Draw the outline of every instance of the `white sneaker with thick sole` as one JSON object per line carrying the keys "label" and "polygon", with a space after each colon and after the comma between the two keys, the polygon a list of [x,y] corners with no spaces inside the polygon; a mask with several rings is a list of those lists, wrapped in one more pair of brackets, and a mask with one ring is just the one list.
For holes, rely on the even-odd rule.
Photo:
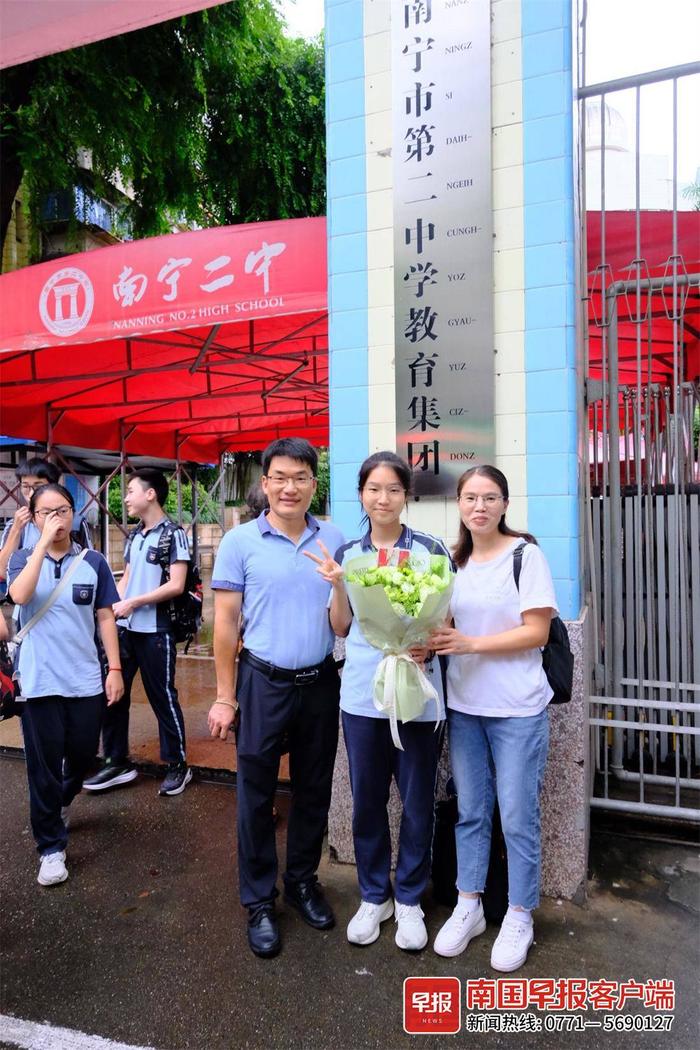
{"label": "white sneaker with thick sole", "polygon": [[374,904],[370,902],[362,901],[359,909],[350,921],[347,928],[347,938],[349,942],[360,945],[368,945],[374,942],[379,936],[381,923],[391,917],[394,911],[393,901],[389,899],[381,904]]}
{"label": "white sneaker with thick sole", "polygon": [[425,947],[428,940],[428,936],[424,921],[424,913],[419,905],[407,905],[396,901],[395,906],[395,912],[397,928],[395,939],[397,946],[404,950],[417,951]]}
{"label": "white sneaker with thick sole", "polygon": [[68,872],[65,863],[65,852],[62,851],[42,856],[41,859],[39,873],[37,879],[38,883],[43,886],[51,886],[65,881],[68,877]]}
{"label": "white sneaker with thick sole", "polygon": [[529,949],[534,939],[534,927],[532,921],[522,922],[507,913],[504,919],[498,936],[493,946],[491,957],[491,967],[501,972],[511,972],[521,967],[526,960]]}
{"label": "white sneaker with thick sole", "polygon": [[433,946],[435,953],[444,957],[454,957],[462,953],[467,947],[471,939],[485,931],[486,925],[481,898],[476,908],[470,911],[464,902],[467,898],[460,897],[456,906],[451,916],[439,931]]}

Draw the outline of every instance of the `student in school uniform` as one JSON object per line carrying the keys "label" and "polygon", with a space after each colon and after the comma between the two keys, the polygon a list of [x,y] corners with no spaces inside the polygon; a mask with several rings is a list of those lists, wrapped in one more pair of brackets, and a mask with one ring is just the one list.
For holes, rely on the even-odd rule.
{"label": "student in school uniform", "polygon": [[[131,689],[136,673],[140,671],[146,695],[158,721],[161,759],[168,767],[166,776],[160,787],[159,795],[170,796],[182,793],[193,776],[187,764],[184,720],[175,684],[176,650],[170,615],[170,601],[184,591],[190,554],[184,530],[173,527],[163,508],[168,496],[168,483],[162,472],[144,468],[132,474],[128,484],[125,502],[130,516],[140,518],[140,524],[128,538],[125,553],[125,571],[118,585],[119,597],[113,609],[118,622],[125,691],[123,703],[107,712],[103,730],[104,763],[102,769],[83,784],[87,791],[98,792],[134,781],[138,773],[129,757],[129,713]],[[172,533],[169,545],[169,580],[158,555],[164,528]]]}
{"label": "student in school uniform", "polygon": [[[124,693],[116,626],[112,606],[119,596],[107,562],[99,552],[82,550],[72,539],[73,499],[63,486],[51,483],[35,490],[30,497],[29,510],[39,537],[35,547],[13,552],[9,566],[10,594],[18,609],[20,627],[24,627],[44,608],[22,641],[19,658],[19,672],[23,699],[21,716],[30,799],[31,826],[40,857],[39,884],[49,886],[66,881],[67,809],[81,788],[84,776],[96,756],[105,702],[114,706]],[[95,640],[96,625],[109,663],[105,683]],[[53,594],[52,604],[43,608]]]}
{"label": "student in school uniform", "polygon": [[[19,463],[15,471],[15,476],[19,484],[22,503],[4,529],[0,541],[0,581],[6,580],[9,561],[13,552],[25,548],[34,548],[39,540],[40,531],[33,522],[28,503],[34,491],[49,483],[55,484],[60,481],[60,470],[47,459],[33,458]],[[74,513],[72,527],[73,539],[82,547],[92,548],[90,533],[85,519]]]}

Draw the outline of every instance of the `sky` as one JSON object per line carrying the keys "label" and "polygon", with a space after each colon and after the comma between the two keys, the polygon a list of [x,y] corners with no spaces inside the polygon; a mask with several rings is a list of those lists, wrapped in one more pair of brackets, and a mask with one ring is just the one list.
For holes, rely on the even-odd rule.
{"label": "sky", "polygon": [[[587,0],[587,58],[586,81],[590,84],[693,61],[700,61],[700,0]],[[697,179],[700,166],[700,136],[696,130],[700,111],[700,75],[679,81],[678,100],[679,144],[678,149],[678,178],[681,186]],[[670,84],[648,86],[641,91],[640,142],[642,153],[668,155],[670,173],[672,149],[672,101]],[[279,0],[279,7],[287,22],[290,35],[317,36],[324,24],[324,0]],[[634,148],[635,124],[635,99],[633,91],[608,96],[608,103],[620,111],[627,124],[630,148]]]}
{"label": "sky", "polygon": [[314,37],[324,28],[324,0],[278,0],[278,6],[288,25],[289,35],[307,38]]}

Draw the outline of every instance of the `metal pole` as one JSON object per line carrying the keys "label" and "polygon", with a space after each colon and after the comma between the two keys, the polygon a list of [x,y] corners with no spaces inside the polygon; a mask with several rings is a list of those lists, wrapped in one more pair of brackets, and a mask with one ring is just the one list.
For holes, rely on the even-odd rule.
{"label": "metal pole", "polygon": [[[611,296],[610,303],[608,390],[609,418],[608,445],[610,517],[610,561],[604,568],[606,579],[606,592],[611,594],[612,638],[611,666],[612,674],[612,695],[620,695],[623,672],[624,633],[623,602],[623,581],[622,568],[624,553],[624,544],[622,527],[619,440],[620,436],[619,423],[618,296]],[[615,773],[623,767],[624,730],[616,728],[613,735],[613,753],[611,769]],[[614,719],[624,718],[622,709],[614,707]]]}
{"label": "metal pole", "polygon": [[666,80],[700,73],[700,62],[693,62],[675,66],[590,85],[582,86],[577,93],[579,100],[607,93],[628,89],[647,84],[651,84]]}
{"label": "metal pole", "polygon": [[190,471],[190,478],[192,489],[192,499],[191,503],[192,513],[192,552],[193,560],[196,564],[198,561],[199,541],[198,536],[199,525],[198,516],[199,511],[198,506],[199,497],[197,479],[197,468],[194,464]]}

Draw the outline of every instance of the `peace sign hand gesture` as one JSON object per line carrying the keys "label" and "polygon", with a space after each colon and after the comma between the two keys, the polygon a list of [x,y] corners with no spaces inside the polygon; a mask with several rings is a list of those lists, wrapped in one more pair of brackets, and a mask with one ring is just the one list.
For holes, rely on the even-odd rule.
{"label": "peace sign hand gesture", "polygon": [[335,560],[322,542],[318,539],[317,543],[324,557],[320,557],[309,551],[303,551],[304,555],[316,563],[318,567],[316,570],[321,576],[335,588],[341,587],[343,583],[343,572],[342,568]]}

